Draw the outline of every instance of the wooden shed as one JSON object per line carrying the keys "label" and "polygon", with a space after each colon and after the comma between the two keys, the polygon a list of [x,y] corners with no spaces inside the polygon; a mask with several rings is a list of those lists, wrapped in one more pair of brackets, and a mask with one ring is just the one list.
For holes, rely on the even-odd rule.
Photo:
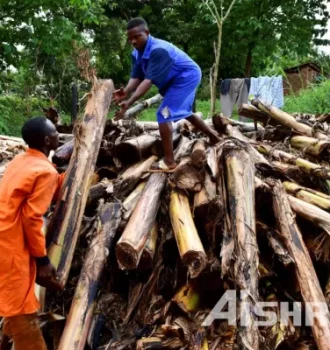
{"label": "wooden shed", "polygon": [[286,78],[284,78],[284,94],[287,95],[298,92],[302,89],[304,89],[308,87],[311,82],[312,84],[321,73],[321,68],[316,64],[312,62],[307,62],[309,63],[302,64],[291,68],[285,69]]}

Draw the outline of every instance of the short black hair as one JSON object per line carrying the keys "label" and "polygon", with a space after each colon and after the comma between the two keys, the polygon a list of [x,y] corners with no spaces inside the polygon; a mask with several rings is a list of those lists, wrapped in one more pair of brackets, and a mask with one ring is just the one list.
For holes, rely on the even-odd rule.
{"label": "short black hair", "polygon": [[141,26],[142,26],[146,29],[148,29],[148,27],[147,23],[143,18],[139,17],[138,17],[130,20],[127,25],[126,29],[129,30],[136,27]]}
{"label": "short black hair", "polygon": [[50,132],[49,121],[46,117],[36,117],[30,119],[23,125],[22,130],[22,138],[30,148],[41,149],[44,145],[45,137],[50,135],[51,131]]}

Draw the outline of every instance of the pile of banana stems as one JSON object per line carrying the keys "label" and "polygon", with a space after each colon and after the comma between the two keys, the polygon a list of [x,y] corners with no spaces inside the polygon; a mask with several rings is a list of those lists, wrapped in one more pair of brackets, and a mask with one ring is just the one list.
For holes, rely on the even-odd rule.
{"label": "pile of banana stems", "polygon": [[[112,82],[100,82],[93,89],[83,117],[74,128],[74,141],[68,140],[56,153],[54,159],[62,171],[67,170],[66,178],[56,206],[49,211],[47,233],[49,256],[58,270],[63,292],[42,294],[41,312],[64,317],[53,317],[43,329],[48,349],[192,349],[196,350],[261,349],[330,349],[330,317],[328,305],[330,298],[330,141],[327,118],[309,117],[308,122],[279,110],[258,100],[242,107],[239,114],[251,119],[249,123],[237,123],[217,115],[206,122],[219,136],[219,142],[214,144],[185,122],[179,122],[174,131],[173,140],[176,169],[169,173],[151,173],[149,167],[162,158],[162,148],[156,122],[137,122],[133,119],[116,122],[106,120],[112,89]],[[0,167],[6,167],[10,147],[19,152],[24,152],[20,140],[1,137],[0,144],[3,160]],[[290,311],[295,305],[301,313],[301,325],[290,315],[287,320],[282,317],[280,303],[287,303]],[[276,317],[271,325],[259,324],[266,319],[260,312],[260,302],[272,302],[270,310]],[[306,325],[305,316],[311,309],[314,313],[314,321],[311,326]],[[134,115],[151,104],[143,103],[126,115]]]}

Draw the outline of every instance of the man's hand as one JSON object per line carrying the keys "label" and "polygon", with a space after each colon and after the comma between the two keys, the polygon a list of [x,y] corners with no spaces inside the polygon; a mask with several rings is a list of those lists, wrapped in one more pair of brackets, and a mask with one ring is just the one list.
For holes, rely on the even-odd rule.
{"label": "man's hand", "polygon": [[36,283],[45,288],[55,290],[61,290],[63,289],[59,282],[56,280],[58,279],[55,267],[50,263],[49,264],[42,266],[37,266],[37,272]]}
{"label": "man's hand", "polygon": [[113,93],[113,99],[116,104],[117,104],[122,101],[127,97],[127,95],[126,91],[122,88],[121,89],[115,90]]}
{"label": "man's hand", "polygon": [[118,111],[117,111],[114,117],[114,120],[117,121],[123,118],[125,114],[129,107],[129,101],[124,101],[119,104],[119,106],[122,108]]}

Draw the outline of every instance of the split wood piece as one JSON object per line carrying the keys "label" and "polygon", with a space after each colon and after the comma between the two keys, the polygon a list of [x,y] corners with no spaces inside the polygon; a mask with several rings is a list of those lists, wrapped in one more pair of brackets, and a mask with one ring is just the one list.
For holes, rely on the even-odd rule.
{"label": "split wood piece", "polygon": [[116,246],[116,254],[117,260],[121,269],[131,270],[137,268],[146,243],[154,225],[161,199],[161,195],[166,183],[166,175],[162,173],[155,173],[150,176],[138,202],[130,219],[121,237]]}
{"label": "split wood piece", "polygon": [[88,197],[91,182],[104,130],[111,101],[113,89],[113,84],[111,80],[101,80],[94,84],[90,99],[87,103],[84,116],[79,127],[75,130],[77,131],[75,148],[67,171],[59,198],[51,221],[47,231],[48,255],[56,269],[59,276],[59,282],[64,287],[68,277],[79,234],[80,229]]}
{"label": "split wood piece", "polygon": [[198,168],[202,168],[205,165],[206,161],[206,148],[205,141],[203,140],[199,140],[197,141],[196,141],[193,147],[191,155],[192,164],[196,167]]}
{"label": "split wood piece", "polygon": [[144,101],[140,102],[126,111],[125,115],[123,119],[125,120],[126,119],[133,118],[138,114],[149,107],[162,101],[163,97],[159,94],[156,95]]}
{"label": "split wood piece", "polygon": [[180,189],[194,192],[198,192],[202,190],[203,185],[204,181],[204,174],[203,170],[197,168],[193,165],[190,157],[182,158],[180,164],[176,168],[173,174],[171,175],[170,180],[171,185]]}
{"label": "split wood piece", "polygon": [[191,140],[184,136],[182,136],[179,142],[177,147],[174,152],[174,159],[176,163],[180,162],[181,159],[188,156],[189,155],[190,156],[193,146],[193,145],[195,141],[193,140]]}
{"label": "split wood piece", "polygon": [[146,182],[141,182],[125,200],[123,203],[123,217],[122,215],[123,220],[127,221],[130,217],[137,204],[144,189],[146,184]]}
{"label": "split wood piece", "polygon": [[118,179],[117,183],[115,185],[115,192],[122,197],[125,197],[129,192],[133,190],[136,185],[141,179],[144,175],[148,175],[147,172],[151,166],[158,158],[155,156],[150,156],[147,160],[139,162],[140,163],[135,164],[127,169]]}
{"label": "split wood piece", "polygon": [[158,227],[157,223],[155,223],[151,230],[151,231],[148,236],[146,243],[143,250],[141,258],[139,264],[139,269],[144,270],[151,269],[152,267],[157,245],[158,233]]}
{"label": "split wood piece", "polygon": [[181,310],[187,314],[190,313],[194,312],[198,309],[200,302],[200,297],[195,285],[191,280],[187,285],[183,286],[175,295],[172,300],[172,302],[178,306]]}
{"label": "split wood piece", "polygon": [[217,152],[217,148],[215,147],[209,147],[207,151],[207,160],[206,158],[207,165],[211,175],[211,179],[214,181],[217,181],[219,174],[219,165]]}
{"label": "split wood piece", "polygon": [[[249,155],[245,150],[244,146],[231,142],[224,143],[223,153],[226,169],[226,179],[229,207],[229,212],[232,224],[232,232],[234,243],[234,253],[235,259],[232,265],[233,278],[238,289],[248,291],[243,297],[239,309],[246,305],[247,310],[252,310],[258,300],[258,266],[259,262],[258,251],[258,245],[256,235],[255,200],[255,175],[254,164]],[[256,320],[252,314],[248,313],[246,315],[249,319],[249,326],[238,330],[238,343],[242,349],[259,349],[259,334]]]}
{"label": "split wood piece", "polygon": [[330,147],[330,140],[328,141],[322,140],[318,140],[318,139],[305,136],[295,136],[290,139],[290,143],[292,147],[302,150],[308,154],[316,156],[320,156],[324,151],[329,151]]}
{"label": "split wood piece", "polygon": [[318,278],[314,269],[313,263],[304,242],[300,231],[295,220],[295,217],[291,209],[290,204],[292,205],[291,198],[294,198],[293,203],[300,200],[293,197],[288,198],[281,183],[277,180],[273,185],[273,206],[275,215],[277,220],[277,224],[283,240],[295,263],[297,278],[300,286],[302,297],[307,307],[311,307],[310,311],[314,312],[314,319],[311,327],[318,349],[323,350],[330,350],[330,315]]}
{"label": "split wood piece", "polygon": [[109,186],[111,187],[112,182],[105,178],[104,179],[95,185],[94,185],[90,188],[89,195],[87,201],[87,205],[94,203],[105,196],[107,193],[108,188],[109,190]]}
{"label": "split wood piece", "polygon": [[194,212],[195,216],[201,219],[208,224],[216,225],[223,215],[223,211],[222,204],[217,193],[217,187],[216,183],[212,180],[210,175],[206,171],[205,176],[205,180],[204,185],[201,191],[195,194],[194,199]]}
{"label": "split wood piece", "polygon": [[252,102],[253,105],[269,115],[279,123],[286,126],[290,128],[301,135],[305,135],[311,137],[315,137],[321,140],[330,140],[326,134],[313,130],[313,128],[305,124],[299,122],[291,115],[275,107],[262,102],[255,98]]}
{"label": "split wood piece", "polygon": [[280,162],[284,162],[290,164],[295,165],[303,172],[307,174],[316,176],[328,180],[330,179],[330,168],[325,167],[311,162],[299,157],[295,157],[294,155],[287,153],[283,151],[273,149],[272,147],[264,144],[260,144],[255,148],[261,153],[266,154]]}
{"label": "split wood piece", "polygon": [[245,136],[239,131],[237,127],[234,127],[228,123],[228,119],[223,117],[218,116],[214,116],[216,117],[213,117],[213,122],[216,129],[220,134],[221,130],[227,134],[227,135],[237,139],[242,142],[246,143],[245,147],[253,158],[255,163],[266,168],[267,169],[271,169],[271,166],[267,159],[253,148],[250,144],[254,142],[253,141]]}
{"label": "split wood piece", "polygon": [[58,350],[63,350],[72,349],[79,350],[84,350],[87,338],[89,329],[92,321],[99,282],[101,276],[114,241],[115,235],[120,222],[121,210],[121,205],[117,203],[107,203],[101,205],[99,208],[95,235],[91,241],[80,275],[78,283],[76,287],[70,310]]}
{"label": "split wood piece", "polygon": [[255,107],[251,105],[245,104],[243,104],[241,108],[238,110],[238,114],[247,118],[252,119],[261,123],[264,125],[267,125],[276,126],[280,124],[275,120],[271,118],[268,114]]}
{"label": "split wood piece", "polygon": [[[288,251],[280,240],[279,237],[280,237],[280,233],[271,229],[271,228],[267,227],[264,223],[258,222],[257,225],[257,232],[261,232],[266,235],[267,238],[269,243],[280,262],[286,267],[293,263],[293,260]],[[268,188],[270,190],[269,186],[265,184]]]}
{"label": "split wood piece", "polygon": [[[154,132],[149,134],[143,134],[137,137],[131,138],[124,141],[115,146],[114,151],[114,155],[124,164],[131,164],[142,160],[151,155],[151,151],[152,147],[158,139],[160,142],[160,137],[158,132]],[[161,156],[162,152],[162,148],[161,147],[157,149],[154,146],[154,151],[156,156]],[[161,146],[161,143],[157,142],[158,146]]]}
{"label": "split wood piece", "polygon": [[177,350],[181,349],[185,346],[184,345],[183,341],[179,338],[172,338],[164,340],[161,339],[157,337],[152,337],[148,338],[143,338],[139,340],[138,341],[136,345],[136,350],[144,350],[165,349],[170,349]]}
{"label": "split wood piece", "polygon": [[173,190],[170,197],[170,205],[169,209],[172,226],[179,251],[182,261],[187,267],[191,278],[197,278],[207,265],[207,257],[194,223],[191,212],[188,198],[186,195],[182,194],[175,190]]}
{"label": "split wood piece", "polygon": [[66,143],[60,147],[56,150],[54,155],[52,159],[54,163],[58,166],[61,166],[67,164],[70,160],[74,150],[74,144],[75,140],[73,138],[72,140]]}
{"label": "split wood piece", "polygon": [[306,202],[314,205],[322,209],[329,211],[330,209],[330,196],[320,192],[304,187],[301,186],[295,183],[289,182],[285,181],[287,182],[283,182],[283,185],[287,193]]}
{"label": "split wood piece", "polygon": [[312,223],[317,226],[324,230],[326,233],[330,235],[330,214],[327,212],[319,208],[300,199],[296,198],[292,196],[289,196],[289,201],[292,209],[295,213],[311,222]]}

